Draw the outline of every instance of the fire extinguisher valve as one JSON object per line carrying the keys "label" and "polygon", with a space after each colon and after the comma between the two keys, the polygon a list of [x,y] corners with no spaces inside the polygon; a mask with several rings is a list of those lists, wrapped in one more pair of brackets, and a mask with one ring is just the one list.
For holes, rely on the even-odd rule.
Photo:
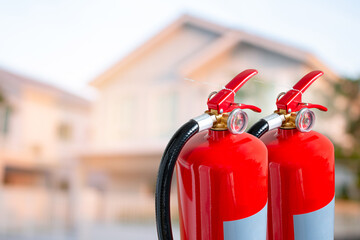
{"label": "fire extinguisher valve", "polygon": [[304,108],[316,108],[322,111],[327,111],[327,108],[321,105],[316,104],[304,103],[302,101],[302,95],[308,88],[311,84],[321,76],[323,75],[323,71],[312,71],[306,75],[299,81],[294,85],[292,89],[287,92],[280,95],[279,96],[276,103],[279,112],[281,110],[286,110],[286,113],[297,112]]}
{"label": "fire extinguisher valve", "polygon": [[207,105],[208,105],[209,111],[214,110],[219,114],[230,112],[236,108],[243,109],[250,109],[256,112],[261,112],[261,109],[256,106],[236,103],[235,104],[234,99],[236,93],[249,79],[258,73],[257,70],[252,69],[248,69],[240,73],[236,76],[221,90],[215,94],[214,91],[209,97]]}
{"label": "fire extinguisher valve", "polygon": [[316,108],[322,111],[327,111],[327,108],[323,106],[318,104],[304,103],[302,101],[302,95],[314,81],[324,74],[322,71],[312,71],[306,75],[299,81],[294,85],[292,89],[285,93],[281,93],[278,97],[276,104],[278,109],[275,113],[283,116],[283,122],[281,128],[287,129],[291,129],[296,128],[302,132],[308,132],[313,128],[315,120],[315,114],[309,109]]}
{"label": "fire extinguisher valve", "polygon": [[193,118],[197,123],[199,127],[199,132],[212,128],[212,127],[215,121],[216,123],[216,119],[215,115],[210,115],[206,113],[203,114],[197,117]]}
{"label": "fire extinguisher valve", "polygon": [[249,79],[258,73],[257,70],[252,69],[248,69],[240,73],[231,80],[223,89],[218,92],[212,92],[209,97],[207,102],[208,108],[207,113],[215,116],[216,120],[212,128],[214,130],[224,130],[228,129],[231,133],[235,134],[239,134],[245,131],[248,122],[248,118],[246,113],[241,110],[244,109],[249,109],[256,112],[261,112],[261,109],[253,105],[249,105],[240,103],[234,103],[236,93]]}

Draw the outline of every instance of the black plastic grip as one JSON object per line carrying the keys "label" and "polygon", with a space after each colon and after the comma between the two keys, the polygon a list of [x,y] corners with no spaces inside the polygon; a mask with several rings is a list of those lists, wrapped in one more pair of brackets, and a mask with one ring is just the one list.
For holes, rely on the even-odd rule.
{"label": "black plastic grip", "polygon": [[167,146],[162,157],[159,168],[156,186],[155,201],[156,217],[157,231],[158,235],[158,239],[163,240],[173,240],[171,223],[170,206],[170,195],[171,183],[172,177],[176,162],[181,151],[183,147],[189,139],[199,131],[199,125],[195,120],[191,120],[179,128],[173,136]]}

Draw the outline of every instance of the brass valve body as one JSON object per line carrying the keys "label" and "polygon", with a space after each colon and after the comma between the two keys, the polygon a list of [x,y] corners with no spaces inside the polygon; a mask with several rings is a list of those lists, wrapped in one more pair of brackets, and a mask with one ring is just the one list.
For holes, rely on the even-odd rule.
{"label": "brass valve body", "polygon": [[284,120],[280,128],[283,129],[292,129],[296,128],[295,121],[297,114],[297,112],[295,112],[287,113],[286,110],[280,109],[281,110],[277,110],[274,112],[280,115],[283,115],[285,118],[285,122]]}
{"label": "brass valve body", "polygon": [[213,127],[212,126],[211,130],[227,130],[227,122],[229,115],[229,113],[221,113],[219,114],[217,110],[214,110],[212,109],[205,112],[206,113],[210,115],[214,115],[216,119],[216,122],[214,122]]}

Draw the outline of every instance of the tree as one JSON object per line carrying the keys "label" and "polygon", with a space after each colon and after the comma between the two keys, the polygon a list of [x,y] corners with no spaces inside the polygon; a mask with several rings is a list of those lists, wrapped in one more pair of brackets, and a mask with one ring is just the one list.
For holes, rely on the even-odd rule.
{"label": "tree", "polygon": [[0,104],[5,103],[5,98],[0,88]]}
{"label": "tree", "polygon": [[360,78],[355,79],[351,79],[347,78],[339,81],[335,86],[336,93],[346,98],[347,105],[344,111],[347,127],[347,132],[352,138],[352,145],[350,149],[343,149],[336,146],[336,158],[341,160],[352,168],[357,170],[357,185],[360,189]]}
{"label": "tree", "polygon": [[355,159],[360,160],[360,78],[358,79],[342,79],[337,83],[335,85],[336,94],[341,96],[346,99],[346,104],[345,108],[343,112],[346,122],[347,130],[346,128],[347,133],[351,136],[353,145],[352,144],[351,149],[338,149],[338,157],[345,159]]}

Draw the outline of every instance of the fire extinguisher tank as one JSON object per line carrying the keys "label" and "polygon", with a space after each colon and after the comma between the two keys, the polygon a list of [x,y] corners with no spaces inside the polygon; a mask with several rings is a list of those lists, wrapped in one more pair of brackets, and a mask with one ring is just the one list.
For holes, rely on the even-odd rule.
{"label": "fire extinguisher tank", "polygon": [[269,172],[268,236],[268,240],[334,240],[334,197],[335,193],[334,182],[334,148],[330,140],[316,131],[312,131],[315,121],[315,114],[309,109],[316,108],[323,111],[327,111],[326,107],[316,104],[302,102],[302,96],[307,88],[319,77],[324,74],[320,71],[313,71],[306,75],[287,92],[279,95],[276,102],[277,110],[272,114],[262,119],[252,126],[248,132],[260,138],[265,144],[268,150]]}
{"label": "fire extinguisher tank", "polygon": [[207,101],[208,109],[204,114],[191,120],[180,128],[174,135],[165,150],[159,169],[156,194],[156,209],[158,236],[160,240],[169,240],[173,239],[171,228],[170,209],[170,190],[172,173],[176,165],[181,239],[184,240],[224,240],[244,239],[261,240],[266,239],[267,220],[268,174],[267,148],[258,138],[244,132],[247,126],[248,120],[247,115],[242,109],[250,109],[257,112],[262,111],[255,106],[234,102],[235,93],[258,71],[249,69],[238,74],[221,91],[210,94]]}
{"label": "fire extinguisher tank", "polygon": [[[319,234],[320,238],[306,238],[309,239],[332,239],[325,237],[333,233],[333,218],[331,214],[327,215],[325,207],[332,203],[334,196],[334,150],[333,145],[326,137],[319,133],[314,131],[308,132],[301,132],[296,129],[275,129],[263,135],[261,139],[268,148],[269,172],[270,176],[269,181],[269,209],[268,213],[269,233],[269,240],[276,239],[295,239],[294,234],[312,234],[315,232],[308,228],[318,226],[315,231],[324,231]],[[313,218],[309,216],[304,224],[297,224],[295,221],[309,213],[315,213],[323,208],[324,217],[330,218],[321,218],[321,216]],[[333,211],[330,205],[329,211]]]}
{"label": "fire extinguisher tank", "polygon": [[[264,209],[263,214],[266,214],[267,190],[267,153],[265,145],[252,135],[245,133],[237,135],[232,134],[228,131],[209,130],[193,137],[185,146],[177,162],[177,175],[180,221],[180,228],[182,239],[222,239],[235,234],[231,231],[251,232],[255,235],[266,231],[266,222],[254,222],[253,229],[241,229],[241,225],[236,225],[237,220],[241,224],[241,219],[245,219],[258,213]],[[247,238],[251,240],[260,238]]]}

